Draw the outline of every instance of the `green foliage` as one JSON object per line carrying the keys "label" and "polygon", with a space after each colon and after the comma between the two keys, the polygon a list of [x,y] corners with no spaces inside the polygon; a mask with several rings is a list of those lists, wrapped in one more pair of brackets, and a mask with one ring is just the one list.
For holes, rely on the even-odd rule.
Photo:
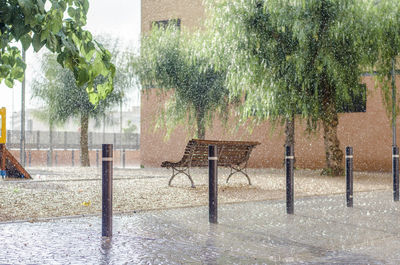
{"label": "green foliage", "polygon": [[[115,74],[113,82],[114,88],[122,93],[122,96],[126,94],[129,90],[135,86],[137,82],[137,78],[134,74],[133,66],[134,54],[134,49],[130,44],[126,45],[118,38],[113,37],[108,35],[100,35],[95,37],[95,39],[103,44],[106,49],[111,52],[112,58],[111,62],[116,66],[115,70]],[[120,98],[123,100],[125,98]]]}
{"label": "green foliage", "polygon": [[21,81],[22,81],[24,73],[26,67],[22,59],[20,52],[16,47],[12,47],[8,46],[4,51],[5,52],[0,53],[0,81],[4,80],[6,85],[11,88],[13,87],[15,79]]}
{"label": "green foliage", "polygon": [[[21,59],[20,50],[12,45],[19,41],[23,48],[28,49],[31,45],[36,53],[44,46],[58,55],[57,60],[59,64],[71,70],[78,86],[85,86],[92,103],[96,104],[100,99],[104,99],[113,89],[113,79],[115,72],[115,68],[111,61],[111,55],[101,44],[94,41],[90,32],[83,29],[86,23],[86,17],[89,6],[88,0],[0,0],[0,82],[5,81],[6,85],[12,87],[14,81],[22,78],[25,66]],[[101,78],[102,82],[96,87],[95,80]]]}
{"label": "green foliage", "polygon": [[157,88],[165,95],[172,92],[170,100],[166,102],[165,109],[161,116],[161,125],[166,125],[169,133],[177,124],[189,121],[189,126],[193,127],[195,121],[197,129],[197,137],[204,138],[206,124],[210,125],[213,117],[218,109],[222,114],[226,113],[226,105],[228,92],[224,85],[225,73],[223,70],[217,70],[212,67],[202,54],[198,52],[197,45],[192,39],[201,39],[200,35],[191,37],[172,26],[161,28],[155,26],[150,33],[142,38],[141,47],[141,54],[134,64],[134,68],[138,76],[143,89]]}
{"label": "green foliage", "polygon": [[137,130],[137,126],[130,120],[128,120],[127,123],[128,123],[128,127],[124,128],[123,127],[123,132],[126,133],[135,133]]}
{"label": "green foliage", "polygon": [[[364,50],[369,31],[367,27],[369,23],[364,15],[366,2],[357,0],[292,0],[288,1],[276,0],[221,0],[215,1],[207,0],[209,18],[206,27],[211,29],[210,44],[204,47],[216,69],[228,69],[226,82],[231,98],[244,98],[240,111],[243,121],[253,118],[257,121],[268,119],[273,121],[282,120],[290,121],[295,114],[301,114],[302,118],[306,119],[309,131],[315,129],[320,121],[324,131],[324,142],[328,172],[334,175],[341,175],[343,171],[343,156],[337,135],[338,111],[342,106],[352,104],[352,96],[362,97],[363,90],[359,84],[361,74],[372,57],[371,53],[367,54]],[[288,134],[294,134],[293,130],[287,130],[287,139],[294,139]]]}
{"label": "green foliage", "polygon": [[334,104],[339,107],[345,103],[351,104],[351,95],[357,95],[363,92],[359,89],[360,75],[367,61],[363,49],[363,41],[366,35],[360,1],[334,0],[285,1],[275,0],[227,1],[229,0],[208,1],[209,18],[206,26],[212,29],[210,45],[203,47],[217,69],[227,69],[227,85],[233,98],[245,98],[240,110],[244,122],[250,117],[260,120],[267,119],[272,120],[289,117],[294,113],[299,113],[309,121],[310,128],[314,128],[317,120],[325,117],[323,95],[329,92]]}
{"label": "green foliage", "polygon": [[[85,90],[77,86],[72,72],[68,69],[64,69],[57,63],[55,55],[46,53],[43,57],[41,66],[44,76],[35,79],[32,85],[32,96],[41,100],[44,104],[46,114],[47,112],[49,124],[60,123],[64,123],[70,118],[78,118],[82,115],[87,115],[96,119],[101,119],[104,113],[114,104],[118,103],[121,99],[122,93],[116,90],[109,94],[107,98],[99,101],[96,107],[90,102]],[[95,82],[102,82],[102,80],[95,80]]]}
{"label": "green foliage", "polygon": [[382,93],[388,116],[395,119],[399,110],[398,109],[399,98],[397,98],[396,107],[396,113],[392,113],[392,87],[391,83],[392,65],[392,60],[399,61],[400,49],[400,2],[396,0],[386,0],[384,1],[375,1],[368,4],[368,20],[374,22],[369,24],[369,35],[368,49],[374,52],[370,59],[370,60],[374,65],[373,71],[374,69],[378,75],[378,80],[377,84],[382,88]]}

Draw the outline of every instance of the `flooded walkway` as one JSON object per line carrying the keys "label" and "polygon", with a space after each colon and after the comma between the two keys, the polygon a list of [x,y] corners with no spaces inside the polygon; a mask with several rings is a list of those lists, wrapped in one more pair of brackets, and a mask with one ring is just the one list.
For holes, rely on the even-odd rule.
{"label": "flooded walkway", "polygon": [[268,201],[223,205],[219,207],[219,225],[208,225],[208,207],[200,207],[133,213],[129,215],[114,216],[113,238],[109,240],[101,239],[101,220],[100,216],[92,217],[61,219],[34,223],[0,223],[0,264],[197,264],[378,264],[400,264],[400,203],[392,202],[392,192],[375,192],[355,193],[354,208],[345,208],[344,195],[304,198],[296,200],[294,216],[285,215],[285,201]]}

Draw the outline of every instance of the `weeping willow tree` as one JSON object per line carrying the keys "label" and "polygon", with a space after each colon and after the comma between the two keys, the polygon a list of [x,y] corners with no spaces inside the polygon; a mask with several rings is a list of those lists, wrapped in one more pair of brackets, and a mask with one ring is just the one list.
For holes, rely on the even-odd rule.
{"label": "weeping willow tree", "polygon": [[[241,16],[233,21],[235,29],[239,30],[236,34],[241,36],[241,39],[234,39],[235,51],[233,62],[229,62],[231,71],[229,83],[231,89],[236,89],[232,96],[245,94],[245,104],[241,106],[240,112],[245,120],[251,118],[258,122],[267,119],[275,123],[285,123],[286,145],[294,146],[295,114],[301,113],[303,107],[303,112],[307,113],[307,108],[301,105],[301,84],[296,74],[295,53],[298,49],[299,43],[294,34],[292,26],[296,17],[292,6],[284,2],[276,3],[275,9],[266,9],[264,1],[244,2],[242,6],[236,6],[238,13],[245,13],[245,16]],[[284,15],[285,19],[280,18]]]}
{"label": "weeping willow tree", "polygon": [[140,56],[134,61],[134,68],[143,89],[146,90],[156,88],[164,98],[170,93],[172,94],[167,101],[159,116],[158,125],[166,127],[167,131],[167,135],[179,124],[183,124],[188,123],[189,128],[196,128],[196,136],[200,139],[204,139],[207,125],[211,126],[213,117],[215,113],[219,112],[222,116],[226,116],[228,90],[224,87],[225,73],[223,70],[216,70],[206,59],[201,53],[192,38],[201,38],[201,35],[190,36],[172,25],[165,27],[159,27],[154,25],[152,30],[142,38]]}
{"label": "weeping willow tree", "polygon": [[380,1],[368,2],[368,12],[366,14],[368,17],[368,21],[372,21],[369,25],[369,32],[368,36],[367,49],[371,51],[370,61],[374,66],[372,70],[375,70],[377,74],[377,80],[376,85],[380,86],[387,112],[388,115],[391,119],[392,126],[396,127],[396,122],[398,110],[399,98],[395,95],[397,94],[395,85],[396,67],[398,64],[400,53],[400,2],[396,0],[384,0]]}
{"label": "weeping willow tree", "polygon": [[[297,113],[307,121],[308,129],[313,130],[320,124],[323,129],[326,158],[326,167],[323,172],[330,175],[343,175],[343,155],[337,135],[338,119],[338,111],[343,104],[352,104],[351,95],[359,95],[362,91],[359,84],[364,62],[363,39],[365,35],[362,1],[334,0],[293,0],[289,1],[271,0],[219,0],[217,1],[208,1],[208,17],[207,26],[211,31],[210,36],[211,40],[210,45],[205,47],[216,69],[227,69],[226,83],[232,97],[245,98],[240,110],[243,120],[250,118],[257,121],[267,119],[273,121],[293,121],[293,115]],[[287,137],[287,143],[290,136],[294,130]]]}

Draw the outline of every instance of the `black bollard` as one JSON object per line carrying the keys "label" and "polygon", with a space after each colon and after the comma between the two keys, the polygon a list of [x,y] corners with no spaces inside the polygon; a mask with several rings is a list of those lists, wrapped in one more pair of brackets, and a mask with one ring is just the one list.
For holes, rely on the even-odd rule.
{"label": "black bollard", "polygon": [[393,183],[393,191],[394,201],[399,201],[399,149],[397,146],[393,146],[392,153],[392,165]]}
{"label": "black bollard", "polygon": [[345,167],[346,165],[346,199],[347,207],[353,207],[353,148],[347,145],[346,149],[346,153],[345,157],[346,161]]}
{"label": "black bollard", "polygon": [[113,164],[113,144],[103,144],[102,147],[102,236],[108,237],[112,237],[112,186]]}
{"label": "black bollard", "polygon": [[286,206],[287,214],[293,214],[294,212],[294,169],[293,165],[294,161],[293,149],[292,146],[285,146],[285,160],[286,180]]}
{"label": "black bollard", "polygon": [[71,153],[72,166],[74,166],[74,150],[72,150]]}
{"label": "black bollard", "polygon": [[208,159],[209,161],[209,222],[212,223],[218,223],[218,216],[217,212],[218,204],[217,198],[218,194],[218,168],[217,170],[218,163],[217,165],[218,161],[217,149],[215,145],[209,145]]}

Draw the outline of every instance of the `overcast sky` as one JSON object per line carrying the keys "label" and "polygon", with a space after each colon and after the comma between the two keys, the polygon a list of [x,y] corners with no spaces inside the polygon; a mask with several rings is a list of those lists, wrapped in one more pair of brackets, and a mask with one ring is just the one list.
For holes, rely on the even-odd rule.
{"label": "overcast sky", "polygon": [[[138,46],[140,33],[140,0],[89,0],[90,4],[86,29],[90,30],[95,35],[104,33],[122,38],[126,43],[130,42]],[[21,107],[21,83],[16,81],[13,90],[5,86],[3,81],[0,87],[1,94],[0,101],[0,107],[7,107],[8,121],[12,111],[20,111]],[[26,100],[26,108],[32,108],[37,105],[35,100],[31,100],[30,89],[30,84],[33,77],[38,69],[38,60],[40,55],[32,52],[32,47],[27,52],[26,91],[27,89]],[[140,104],[137,93],[132,89],[130,96],[129,106]]]}

